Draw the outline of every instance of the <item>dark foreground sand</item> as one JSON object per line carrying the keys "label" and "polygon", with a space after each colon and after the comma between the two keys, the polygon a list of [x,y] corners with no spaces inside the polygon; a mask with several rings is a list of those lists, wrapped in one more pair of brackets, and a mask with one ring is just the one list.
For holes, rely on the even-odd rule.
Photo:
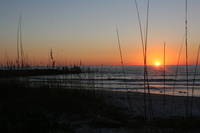
{"label": "dark foreground sand", "polygon": [[[200,117],[200,99],[199,97],[195,97],[191,98],[192,97],[178,96],[172,96],[166,95],[164,98],[164,95],[156,94],[151,94],[150,97],[146,94],[147,112],[150,104],[149,100],[150,102],[152,99],[152,107],[153,117],[164,117],[162,118],[171,117],[182,117],[189,116]],[[130,93],[125,92],[121,92],[113,91],[115,92],[105,91],[96,91],[96,95],[105,98],[107,102],[114,105],[122,108],[133,115],[134,116],[144,116],[144,95],[143,93],[139,93],[129,92]]]}
{"label": "dark foreground sand", "polygon": [[185,101],[186,97],[176,97],[166,96],[166,105],[163,106],[163,95],[152,95],[153,116],[151,120],[144,120],[144,109],[143,94],[139,93],[133,93],[117,92],[104,91],[84,90],[77,88],[62,89],[45,87],[37,88],[23,87],[13,82],[8,84],[1,84],[0,103],[0,132],[4,132],[15,133],[15,132],[26,133],[134,133],[132,132],[141,133],[168,133],[173,132],[178,133],[187,132],[196,133],[200,132],[199,122],[200,124],[199,111],[200,98],[195,98],[194,107],[193,109],[195,118],[184,118],[185,114]]}

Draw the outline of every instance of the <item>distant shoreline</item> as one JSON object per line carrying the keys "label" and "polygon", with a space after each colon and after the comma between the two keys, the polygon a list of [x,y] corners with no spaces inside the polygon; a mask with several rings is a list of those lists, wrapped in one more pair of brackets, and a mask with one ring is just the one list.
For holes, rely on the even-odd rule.
{"label": "distant shoreline", "polygon": [[71,68],[64,67],[60,69],[49,68],[43,69],[45,68],[40,69],[36,68],[32,69],[12,69],[0,70],[0,78],[10,77],[14,77],[29,76],[35,76],[50,75],[67,74],[74,73],[79,74],[77,73],[82,73],[82,71],[80,67],[77,67],[75,66]]}

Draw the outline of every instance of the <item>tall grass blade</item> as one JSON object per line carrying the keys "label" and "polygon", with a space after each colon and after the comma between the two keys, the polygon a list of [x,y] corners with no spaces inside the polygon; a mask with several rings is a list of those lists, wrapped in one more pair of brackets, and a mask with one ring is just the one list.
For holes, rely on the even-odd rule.
{"label": "tall grass blade", "polygon": [[200,46],[199,44],[197,55],[195,68],[193,81],[192,92],[191,97],[190,110],[190,115],[192,118],[193,114],[193,105],[194,99],[193,101],[194,97],[194,88],[197,74],[198,67],[199,61],[200,50]]}

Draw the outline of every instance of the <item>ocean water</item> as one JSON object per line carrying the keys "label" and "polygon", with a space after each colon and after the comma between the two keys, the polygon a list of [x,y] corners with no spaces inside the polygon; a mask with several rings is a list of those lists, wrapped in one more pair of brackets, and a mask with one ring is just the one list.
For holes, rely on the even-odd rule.
{"label": "ocean water", "polygon": [[[84,89],[102,90],[113,91],[120,91],[139,92],[144,93],[144,70],[143,66],[124,66],[125,72],[124,74],[121,66],[82,66],[82,69],[86,71],[89,69],[94,72],[87,72],[80,74],[72,74],[48,76],[37,76],[26,78],[32,86],[38,86],[47,85],[51,87],[57,87],[57,86],[65,88]],[[152,66],[148,66],[148,80],[149,86],[151,93],[158,94],[164,94],[164,88],[165,90],[165,94],[169,95],[186,96],[187,94],[187,87],[188,89],[188,94],[191,95],[192,93],[192,89],[194,89],[194,96],[200,96],[200,77],[199,66],[195,75],[195,66],[190,65],[188,73],[189,75],[187,83],[185,66],[166,66],[166,73],[164,81],[164,73],[162,65],[158,67]],[[163,84],[165,80],[165,85]],[[188,88],[187,86],[188,83]]]}

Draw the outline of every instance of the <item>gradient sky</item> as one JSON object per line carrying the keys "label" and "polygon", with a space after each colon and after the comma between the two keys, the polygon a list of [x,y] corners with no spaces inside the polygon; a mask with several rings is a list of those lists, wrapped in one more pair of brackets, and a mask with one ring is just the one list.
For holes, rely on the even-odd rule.
{"label": "gradient sky", "polygon": [[[122,47],[125,63],[128,65],[139,65],[143,64],[142,57],[142,50],[139,32],[137,16],[135,6],[133,0],[0,0],[0,63],[8,59],[6,58],[12,59],[16,58],[16,51],[17,29],[18,21],[20,13],[22,13],[23,19],[22,25],[23,39],[23,43],[26,57],[31,62],[35,64],[46,64],[49,60],[49,52],[52,47],[57,64],[70,64],[77,63],[81,60],[86,65],[98,65],[102,64],[107,65],[115,65],[120,64],[120,58],[118,50],[115,28],[116,24],[118,25],[119,29]],[[167,59],[166,60],[167,64],[176,64],[177,60],[178,51],[181,45],[184,41],[184,0],[151,0],[150,7],[150,22],[148,62],[152,64],[157,60],[161,62],[163,57],[162,53],[163,43],[165,41],[167,45],[166,52]],[[188,0],[189,12],[189,56],[190,64],[195,61],[198,44],[200,43],[200,15],[200,0]],[[146,0],[138,0],[142,20],[144,23],[145,17]],[[183,59],[181,63],[185,63]]]}

